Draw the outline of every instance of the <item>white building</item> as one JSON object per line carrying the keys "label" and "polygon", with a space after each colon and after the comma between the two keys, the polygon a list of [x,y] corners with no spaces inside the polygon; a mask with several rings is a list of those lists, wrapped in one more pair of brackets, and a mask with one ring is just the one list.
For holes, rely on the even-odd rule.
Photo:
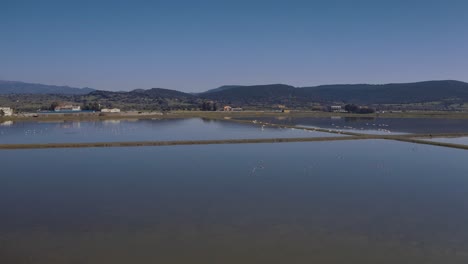
{"label": "white building", "polygon": [[13,109],[12,109],[8,107],[0,107],[0,111],[3,112],[4,117],[5,116],[12,116],[13,114]]}
{"label": "white building", "polygon": [[106,113],[120,113],[121,111],[120,109],[116,108],[105,108],[101,109],[101,112]]}
{"label": "white building", "polygon": [[335,106],[331,106],[330,108],[332,112],[336,112],[341,113],[347,112],[341,107],[343,106],[336,105]]}
{"label": "white building", "polygon": [[331,110],[334,111],[341,111],[342,107],[340,106],[334,105],[336,106],[331,106]]}

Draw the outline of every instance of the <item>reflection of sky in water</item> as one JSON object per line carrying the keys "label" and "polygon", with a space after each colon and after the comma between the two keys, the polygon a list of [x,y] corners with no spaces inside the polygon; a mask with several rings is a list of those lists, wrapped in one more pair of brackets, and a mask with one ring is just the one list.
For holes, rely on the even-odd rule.
{"label": "reflection of sky in water", "polygon": [[0,122],[0,126],[12,126],[13,125],[13,121],[2,121],[4,122]]}
{"label": "reflection of sky in water", "polygon": [[[370,124],[366,124],[366,126],[359,127],[345,126],[340,126],[333,123],[329,127],[325,127],[326,129],[330,129],[341,132],[349,132],[365,134],[378,135],[392,134],[396,135],[401,134],[407,134],[407,133],[391,131],[388,129],[388,125],[382,125]],[[299,124],[298,125],[298,126],[312,128],[320,128],[322,127]]]}
{"label": "reflection of sky in water", "polygon": [[[366,134],[384,135],[385,134],[406,134],[401,132],[391,131],[389,127],[391,125],[380,122],[375,122],[375,119],[362,119],[367,122],[354,122],[341,118],[333,117],[329,119],[329,123],[327,127],[338,131],[351,132]],[[298,125],[306,127],[314,127],[318,128],[319,127],[307,125],[307,122],[303,124],[299,122]],[[357,121],[362,121],[358,119],[357,119]]]}
{"label": "reflection of sky in water", "polygon": [[320,263],[467,263],[468,257],[468,176],[468,152],[462,150],[379,140],[358,141],[158,147],[25,150],[0,151],[1,166],[0,183],[0,263],[135,263]]}
{"label": "reflection of sky in water", "polygon": [[436,142],[449,143],[465,145],[468,145],[468,137],[458,137],[454,138],[442,138],[424,139],[425,140],[432,141]]}
{"label": "reflection of sky in water", "polygon": [[89,122],[16,122],[7,126],[0,126],[0,143],[44,143],[67,142],[100,142],[123,141],[180,140],[230,139],[258,138],[314,137],[335,136],[338,135],[295,129],[285,129],[273,127],[262,127],[258,125],[241,124],[228,121],[218,121],[198,119],[192,119],[141,120],[112,120]]}
{"label": "reflection of sky in water", "polygon": [[319,117],[291,117],[284,116],[280,117],[252,118],[263,121],[280,124],[287,124],[338,130],[367,134],[396,134],[419,133],[447,133],[468,132],[468,119],[453,119],[431,118],[384,118],[362,117],[333,117],[329,118]]}

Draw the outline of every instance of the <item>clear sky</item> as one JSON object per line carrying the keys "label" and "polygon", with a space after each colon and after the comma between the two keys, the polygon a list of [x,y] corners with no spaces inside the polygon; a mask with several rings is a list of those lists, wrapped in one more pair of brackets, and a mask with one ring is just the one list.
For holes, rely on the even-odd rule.
{"label": "clear sky", "polygon": [[283,0],[226,0],[208,1],[204,0],[130,1],[0,0],[0,79],[112,90],[159,87],[187,91],[200,91],[226,84],[254,84],[283,83],[299,86],[340,83],[381,83],[449,79],[468,81],[468,0],[329,0],[317,1]]}

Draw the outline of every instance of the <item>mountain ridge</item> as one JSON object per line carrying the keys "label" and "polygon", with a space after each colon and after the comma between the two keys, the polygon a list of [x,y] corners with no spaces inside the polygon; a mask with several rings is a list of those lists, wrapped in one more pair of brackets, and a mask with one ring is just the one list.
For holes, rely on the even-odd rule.
{"label": "mountain ridge", "polygon": [[222,86],[221,86],[217,88],[210,89],[206,91],[198,93],[195,94],[205,94],[215,92],[222,91],[234,88],[243,87],[245,86],[243,85],[224,85]]}
{"label": "mountain ridge", "polygon": [[[401,108],[404,104],[406,109],[439,110],[468,110],[468,83],[454,80],[439,80],[408,83],[372,84],[339,84],[299,87],[283,84],[249,85],[231,85],[223,86],[200,93],[189,93],[163,88],[137,89],[129,91],[116,91],[92,90],[88,93],[83,93],[87,90],[73,90],[73,94],[47,94],[43,91],[37,93],[21,95],[19,90],[15,94],[0,95],[2,105],[28,108],[24,106],[18,106],[17,101],[29,103],[29,109],[49,103],[53,98],[57,98],[61,101],[68,101],[82,104],[97,103],[107,107],[114,106],[124,109],[158,110],[196,110],[208,102],[219,107],[227,105],[249,109],[276,109],[280,106],[292,109],[314,110],[335,104],[339,105],[352,104],[375,107],[380,109]],[[65,89],[74,89],[69,87]]]}
{"label": "mountain ridge", "polygon": [[77,88],[68,86],[50,85],[43,84],[37,83],[29,83],[18,81],[0,80],[0,94],[52,94],[75,95],[86,94],[96,90],[88,87],[81,88]]}
{"label": "mountain ridge", "polygon": [[297,101],[338,102],[345,102],[363,104],[376,104],[409,103],[425,102],[452,99],[459,99],[464,101],[468,101],[468,83],[452,80],[438,80],[436,81],[428,81],[409,83],[369,84],[340,84],[324,85],[304,87],[295,87],[287,85],[276,84],[268,85],[259,85],[236,87],[225,90],[221,90],[200,94],[200,96],[210,99],[224,101],[229,99],[238,103],[246,103],[254,99],[262,101],[274,100],[275,101],[287,101],[293,99]]}

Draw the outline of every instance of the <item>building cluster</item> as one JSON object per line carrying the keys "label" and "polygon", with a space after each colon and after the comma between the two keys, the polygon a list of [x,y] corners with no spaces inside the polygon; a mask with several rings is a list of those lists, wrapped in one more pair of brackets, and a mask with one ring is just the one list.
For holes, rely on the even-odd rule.
{"label": "building cluster", "polygon": [[342,106],[338,105],[335,105],[330,107],[332,113],[333,112],[338,113],[342,113],[346,112],[345,108],[344,110]]}
{"label": "building cluster", "polygon": [[13,109],[9,107],[0,107],[0,115],[7,116],[12,116],[13,114]]}

